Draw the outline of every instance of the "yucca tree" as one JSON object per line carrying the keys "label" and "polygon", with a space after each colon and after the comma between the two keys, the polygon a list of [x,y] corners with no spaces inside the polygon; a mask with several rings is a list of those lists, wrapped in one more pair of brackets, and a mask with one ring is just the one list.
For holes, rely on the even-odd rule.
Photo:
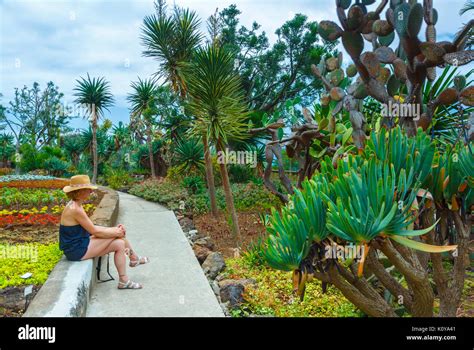
{"label": "yucca tree", "polygon": [[93,169],[93,175],[92,182],[95,184],[97,180],[98,158],[97,151],[97,133],[98,121],[103,115],[105,110],[112,106],[114,101],[109,82],[103,77],[91,78],[88,73],[86,78],[80,77],[74,90],[75,102],[82,105],[87,106],[88,116],[87,116],[90,122],[92,131],[92,147]]}
{"label": "yucca tree", "polygon": [[[295,290],[303,298],[305,283],[313,277],[320,279],[324,284],[331,283],[337,288],[354,304],[370,316],[396,316],[401,311],[399,305],[389,300],[395,298],[403,301],[403,310],[415,316],[432,316],[435,296],[431,280],[435,282],[440,304],[439,316],[455,316],[461,298],[468,258],[468,245],[470,229],[469,211],[474,203],[472,193],[474,186],[472,175],[474,159],[467,145],[458,144],[451,150],[439,154],[436,144],[420,130],[414,138],[408,138],[398,127],[389,131],[373,132],[363,152],[340,159],[335,164],[328,156],[322,163],[319,171],[290,197],[290,203],[279,212],[274,210],[266,219],[269,236],[264,248],[264,255],[270,266],[280,270],[293,271]],[[364,247],[362,256],[346,260],[326,254],[334,244],[340,247],[355,245]],[[452,271],[445,270],[440,253],[447,253],[454,262]],[[386,290],[385,296],[380,294],[372,283],[375,278]],[[390,271],[395,268],[407,284],[402,284]],[[447,239],[446,234],[455,228],[457,234],[451,239]],[[433,269],[428,268],[431,259]],[[383,259],[378,252],[385,254]]]}
{"label": "yucca tree", "polygon": [[182,72],[185,64],[191,60],[194,51],[198,46],[202,38],[199,29],[200,21],[195,12],[188,9],[183,9],[175,6],[171,15],[161,14],[146,16],[143,23],[141,40],[144,47],[143,55],[147,57],[151,57],[155,59],[159,62],[159,69],[156,75],[169,81],[173,90],[178,93],[183,99],[186,95],[186,85],[183,79]]}
{"label": "yucca tree", "polygon": [[[143,56],[155,58],[160,64],[157,76],[165,78],[170,84],[173,91],[181,97],[182,103],[187,95],[187,87],[183,75],[183,69],[190,61],[195,51],[199,46],[202,39],[202,35],[198,30],[200,22],[195,12],[187,9],[182,9],[175,7],[171,15],[167,14],[164,6],[159,6],[157,15],[146,16],[143,23],[141,40],[144,47]],[[205,161],[207,186],[210,198],[211,212],[216,217],[218,213],[215,185],[209,143],[206,135],[200,135],[203,142]]]}
{"label": "yucca tree", "polygon": [[131,86],[134,91],[128,95],[127,99],[131,104],[131,123],[137,127],[144,125],[147,137],[147,141],[152,179],[156,177],[152,142],[153,144],[153,132],[152,127],[155,122],[154,117],[155,117],[156,107],[155,103],[157,96],[158,89],[154,80],[152,78],[143,80],[139,78],[137,82],[132,82]]}
{"label": "yucca tree", "polygon": [[[192,130],[196,135],[204,135],[215,145],[218,152],[224,152],[230,139],[241,140],[245,138],[246,125],[244,121],[248,114],[239,77],[234,69],[234,59],[232,53],[214,45],[209,45],[197,50],[191,64],[187,67],[185,76],[189,98],[189,108],[197,119]],[[240,245],[240,235],[238,223],[238,219],[234,205],[226,164],[224,162],[219,164],[228,212],[232,220],[232,230],[236,243]]]}

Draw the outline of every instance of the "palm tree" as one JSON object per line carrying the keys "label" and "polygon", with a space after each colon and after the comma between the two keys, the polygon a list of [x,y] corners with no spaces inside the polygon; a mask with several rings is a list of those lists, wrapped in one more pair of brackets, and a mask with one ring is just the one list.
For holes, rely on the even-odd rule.
{"label": "palm tree", "polygon": [[152,178],[156,178],[153,150],[153,138],[152,127],[154,120],[155,111],[156,111],[155,103],[157,92],[157,88],[154,80],[150,79],[141,80],[139,77],[137,82],[132,82],[131,87],[135,90],[130,94],[128,95],[127,99],[131,104],[131,118],[132,124],[136,126],[144,125],[146,130],[148,151],[149,154],[150,166]]}
{"label": "palm tree", "polygon": [[[199,45],[202,39],[202,35],[198,30],[200,22],[195,12],[187,9],[182,9],[175,7],[172,15],[167,15],[164,10],[160,10],[157,15],[146,16],[143,23],[141,40],[146,49],[143,52],[143,56],[155,58],[159,63],[159,69],[156,76],[164,78],[170,83],[172,90],[184,100],[187,93],[187,87],[182,73],[186,64],[190,62],[194,52]],[[205,161],[206,177],[211,206],[211,211],[214,216],[217,216],[218,212],[212,162],[207,136],[203,134],[201,136],[203,144]],[[164,9],[162,5],[160,8]]]}
{"label": "palm tree", "polygon": [[87,73],[87,78],[81,77],[77,80],[77,85],[74,89],[76,98],[75,102],[82,105],[87,106],[92,132],[92,145],[93,167],[93,175],[92,182],[95,184],[97,180],[98,158],[97,153],[97,135],[98,119],[103,116],[104,110],[109,110],[108,108],[112,106],[114,102],[114,98],[110,91],[110,85],[108,81],[106,81],[104,77],[96,78],[91,78]]}
{"label": "palm tree", "polygon": [[[234,69],[234,59],[232,53],[214,45],[210,45],[197,50],[193,60],[186,71],[185,79],[187,84],[189,99],[189,107],[197,119],[192,131],[198,135],[204,135],[214,143],[218,152],[224,152],[230,140],[242,140],[246,137],[244,121],[248,115],[247,107],[244,101],[244,97],[239,78]],[[236,244],[240,246],[240,235],[238,223],[238,219],[234,205],[232,192],[225,162],[219,164],[225,194],[227,207],[232,220],[232,230]]]}

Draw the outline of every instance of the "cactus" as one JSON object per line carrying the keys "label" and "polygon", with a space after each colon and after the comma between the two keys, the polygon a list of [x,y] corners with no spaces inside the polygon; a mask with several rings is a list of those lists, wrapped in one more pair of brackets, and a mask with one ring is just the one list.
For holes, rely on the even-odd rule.
{"label": "cactus", "polygon": [[436,104],[443,105],[449,105],[457,101],[458,99],[458,91],[454,88],[448,88],[441,92],[437,98],[436,103]]}
{"label": "cactus", "polygon": [[423,19],[423,7],[421,4],[417,3],[410,10],[407,22],[407,33],[410,38],[417,38],[422,25]]}
{"label": "cactus", "polygon": [[351,0],[338,0],[336,4],[337,4],[338,7],[342,7],[344,10],[349,8],[351,4]]}
{"label": "cactus", "polygon": [[358,56],[360,56],[364,48],[364,40],[361,34],[357,32],[344,31],[342,35],[342,40],[344,47],[349,53],[351,57]]}
{"label": "cactus", "polygon": [[333,87],[330,91],[330,96],[332,100],[338,102],[336,101],[341,101],[345,94],[343,89],[339,87]]}
{"label": "cactus", "polygon": [[420,49],[422,53],[428,61],[430,64],[437,65],[441,64],[443,61],[443,57],[446,53],[442,46],[438,44],[430,42],[424,42],[420,44]]}
{"label": "cactus", "polygon": [[[345,106],[352,103],[346,103],[348,99],[360,100],[369,95],[380,102],[388,105],[398,94],[401,100],[408,99],[413,103],[420,103],[423,113],[423,119],[418,125],[426,129],[430,123],[437,106],[460,101],[466,105],[472,104],[472,90],[464,87],[461,78],[456,79],[456,93],[449,89],[438,98],[423,104],[422,88],[426,80],[434,81],[436,77],[436,67],[442,67],[446,64],[461,66],[474,60],[474,50],[464,50],[465,38],[474,25],[474,21],[470,21],[451,42],[445,41],[437,42],[435,25],[439,16],[431,0],[418,1],[414,0],[391,0],[384,17],[382,12],[388,1],[382,0],[375,10],[370,10],[366,7],[376,2],[357,0],[351,7],[351,1],[336,0],[337,13],[342,29],[336,23],[325,21],[321,22],[319,30],[322,37],[331,41],[341,38],[344,47],[354,63],[346,68],[346,75],[351,78],[359,74],[357,81],[348,87],[345,97],[336,87],[340,87],[343,75],[340,62],[336,68],[335,60],[328,61],[328,70],[335,73],[317,76],[322,78],[325,86],[333,101],[342,101]],[[413,118],[402,118],[400,123],[410,136],[416,134],[417,124]],[[418,38],[423,20],[426,24],[425,42]],[[399,38],[396,51],[389,47],[394,41],[396,32]],[[373,50],[364,52],[364,39],[369,42]],[[355,136],[360,134],[362,130],[353,125],[355,139],[364,140]],[[406,87],[401,89],[402,84]]]}
{"label": "cactus", "polygon": [[339,69],[336,69],[330,73],[329,81],[330,81],[332,85],[337,86],[343,81],[344,77],[345,77],[344,72],[342,69],[338,68]]}
{"label": "cactus", "polygon": [[375,50],[375,53],[378,59],[381,63],[388,64],[393,63],[393,62],[397,57],[392,49],[388,47],[382,46]]}
{"label": "cactus", "polygon": [[361,56],[361,60],[362,64],[366,67],[371,77],[375,78],[379,75],[380,71],[380,62],[377,57],[375,53],[371,52],[366,52],[362,55]]}
{"label": "cactus", "polygon": [[384,84],[386,84],[391,75],[391,70],[385,67],[381,67],[378,75],[376,78],[378,81]]}
{"label": "cactus", "polygon": [[346,73],[348,77],[355,77],[353,76],[357,75],[357,69],[355,65],[353,64],[349,65],[346,69]]}
{"label": "cactus", "polygon": [[355,5],[350,8],[347,18],[347,24],[348,30],[355,30],[359,28],[362,24],[364,20],[364,13],[361,6],[359,5]]}
{"label": "cactus", "polygon": [[466,77],[463,75],[458,75],[453,79],[454,85],[458,91],[461,91],[466,85]]}
{"label": "cactus", "polygon": [[394,31],[391,32],[391,33],[385,36],[382,36],[378,37],[378,42],[379,40],[380,45],[385,46],[389,46],[394,41],[395,35]]}
{"label": "cactus", "polygon": [[318,31],[322,38],[327,41],[333,41],[338,39],[341,35],[343,31],[342,30],[337,24],[331,21],[321,21],[319,24]]}
{"label": "cactus", "polygon": [[398,94],[399,89],[401,85],[401,82],[399,81],[395,75],[391,75],[387,83],[387,90],[389,94],[389,95],[393,97]]}
{"label": "cactus", "polygon": [[340,68],[339,59],[335,57],[332,57],[326,60],[326,67],[328,71],[333,71],[339,68]]}
{"label": "cactus", "polygon": [[407,29],[408,19],[410,11],[410,7],[411,6],[406,3],[402,3],[395,8],[394,14],[395,28],[397,32],[400,37],[405,37],[407,34]]}
{"label": "cactus", "polygon": [[473,107],[474,105],[474,86],[470,86],[462,90],[459,95],[459,101],[463,104],[467,106]]}
{"label": "cactus", "polygon": [[381,37],[387,36],[393,32],[394,30],[393,26],[387,21],[385,20],[376,20],[375,22],[374,20],[372,27],[372,31],[379,36],[383,36]]}

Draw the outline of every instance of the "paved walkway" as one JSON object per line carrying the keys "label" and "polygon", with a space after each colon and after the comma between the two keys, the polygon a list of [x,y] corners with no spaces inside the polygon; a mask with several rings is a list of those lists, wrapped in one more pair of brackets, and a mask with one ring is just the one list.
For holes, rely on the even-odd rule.
{"label": "paved walkway", "polygon": [[110,257],[111,271],[116,281],[96,284],[92,291],[91,299],[87,313],[87,317],[106,317],[129,316],[133,317],[164,316],[182,317],[205,316],[223,316],[223,313],[203,272],[173,212],[159,205],[125,193],[120,193],[119,215],[117,222],[125,225],[127,229],[127,236],[138,254],[150,257],[150,263],[133,268],[128,268],[129,277],[133,280],[143,284],[144,288],[140,290],[120,290],[116,288],[118,278],[113,262],[113,253]]}

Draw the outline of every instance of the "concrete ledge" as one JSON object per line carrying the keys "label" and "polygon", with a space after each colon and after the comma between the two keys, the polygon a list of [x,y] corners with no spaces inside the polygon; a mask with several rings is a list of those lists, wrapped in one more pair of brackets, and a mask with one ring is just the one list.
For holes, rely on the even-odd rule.
{"label": "concrete ledge", "polygon": [[70,262],[63,256],[53,270],[45,283],[41,288],[29,306],[23,317],[81,317],[85,315],[89,296],[92,279],[93,261],[89,260],[77,262]]}
{"label": "concrete ledge", "polygon": [[[30,304],[23,317],[81,317],[85,316],[90,297],[90,291],[96,280],[95,275],[96,259],[92,259],[76,262],[69,261],[63,256],[53,270],[45,283]],[[105,187],[99,187],[105,194],[91,218],[95,224],[103,226],[113,226],[118,215],[119,199],[117,192]]]}

